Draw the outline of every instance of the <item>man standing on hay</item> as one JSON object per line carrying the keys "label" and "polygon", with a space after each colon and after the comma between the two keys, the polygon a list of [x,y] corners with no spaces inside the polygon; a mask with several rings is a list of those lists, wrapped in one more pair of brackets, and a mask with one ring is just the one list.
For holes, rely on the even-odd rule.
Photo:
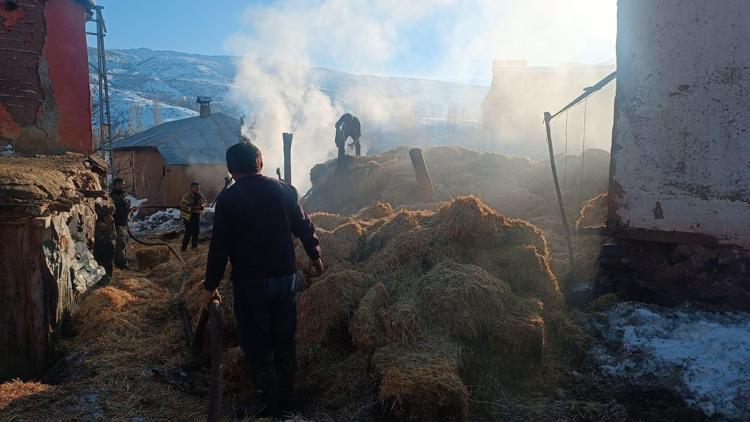
{"label": "man standing on hay", "polygon": [[236,182],[219,195],[216,202],[212,238],[210,242],[202,301],[206,307],[218,295],[216,291],[224,275],[227,260],[231,261],[235,314],[240,345],[249,365],[254,386],[259,390],[260,402],[242,409],[248,415],[279,416],[285,411],[294,409],[293,384],[296,359],[295,337],[296,329],[296,302],[298,291],[293,236],[300,239],[310,259],[310,272],[319,276],[323,271],[319,243],[314,226],[302,208],[296,189],[287,183],[260,174],[263,165],[261,151],[244,138],[241,142],[230,147],[226,153],[227,167]]}

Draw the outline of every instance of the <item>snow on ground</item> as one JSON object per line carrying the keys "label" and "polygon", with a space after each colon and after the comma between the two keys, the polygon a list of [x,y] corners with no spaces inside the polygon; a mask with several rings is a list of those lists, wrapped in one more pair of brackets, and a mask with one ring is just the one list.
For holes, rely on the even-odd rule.
{"label": "snow on ground", "polygon": [[[170,232],[181,232],[184,228],[180,215],[179,209],[173,208],[162,210],[154,213],[144,218],[139,217],[137,213],[130,222],[129,226],[133,233],[144,235],[158,235]],[[201,217],[200,230],[200,238],[205,239],[209,238],[213,225],[214,207],[206,207]]]}
{"label": "snow on ground", "polygon": [[729,419],[750,420],[750,313],[716,313],[699,311],[686,306],[678,309],[670,309],[644,304],[625,302],[617,305],[599,315],[593,323],[594,328],[605,340],[604,344],[595,348],[594,352],[599,360],[602,372],[611,377],[640,385],[661,386],[674,391],[690,406],[700,409],[708,416],[721,415]]}
{"label": "snow on ground", "polygon": [[180,231],[183,229],[183,225],[180,219],[180,213],[178,209],[175,208],[159,211],[150,215],[145,218],[141,218],[135,217],[131,220],[129,225],[131,230],[135,233],[148,234],[160,234],[173,231]]}

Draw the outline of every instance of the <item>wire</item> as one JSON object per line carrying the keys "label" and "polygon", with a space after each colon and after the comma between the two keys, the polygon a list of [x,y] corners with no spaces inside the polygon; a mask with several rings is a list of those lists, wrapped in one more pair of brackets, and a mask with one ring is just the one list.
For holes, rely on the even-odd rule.
{"label": "wire", "polygon": [[567,177],[568,153],[568,112],[566,109],[565,116],[565,135],[564,160],[563,193],[564,194],[566,193]]}
{"label": "wire", "polygon": [[586,137],[586,127],[587,109],[587,105],[588,97],[584,102],[583,128],[582,144],[581,155],[581,167],[579,176],[580,178],[580,184],[579,199],[581,203],[584,199],[583,196],[584,174],[585,153]]}

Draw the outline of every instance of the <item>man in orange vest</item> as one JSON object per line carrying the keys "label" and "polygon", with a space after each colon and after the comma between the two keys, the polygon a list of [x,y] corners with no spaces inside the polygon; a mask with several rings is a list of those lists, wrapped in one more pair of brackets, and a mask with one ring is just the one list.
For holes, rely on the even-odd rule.
{"label": "man in orange vest", "polygon": [[187,193],[182,197],[180,205],[180,214],[185,227],[184,238],[183,236],[181,251],[185,253],[188,243],[192,242],[191,250],[197,247],[201,215],[207,203],[205,196],[202,194],[199,182],[195,181],[191,183],[191,191]]}

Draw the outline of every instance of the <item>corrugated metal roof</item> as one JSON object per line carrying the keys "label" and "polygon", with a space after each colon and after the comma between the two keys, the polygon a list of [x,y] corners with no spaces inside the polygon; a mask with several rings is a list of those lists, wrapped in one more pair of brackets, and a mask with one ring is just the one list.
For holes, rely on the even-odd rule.
{"label": "corrugated metal roof", "polygon": [[216,164],[221,164],[225,162],[225,155],[227,148],[239,141],[240,121],[223,113],[212,113],[208,118],[194,117],[169,122],[156,126],[138,134],[116,141],[113,145],[114,150],[149,148],[157,148],[167,165]]}

